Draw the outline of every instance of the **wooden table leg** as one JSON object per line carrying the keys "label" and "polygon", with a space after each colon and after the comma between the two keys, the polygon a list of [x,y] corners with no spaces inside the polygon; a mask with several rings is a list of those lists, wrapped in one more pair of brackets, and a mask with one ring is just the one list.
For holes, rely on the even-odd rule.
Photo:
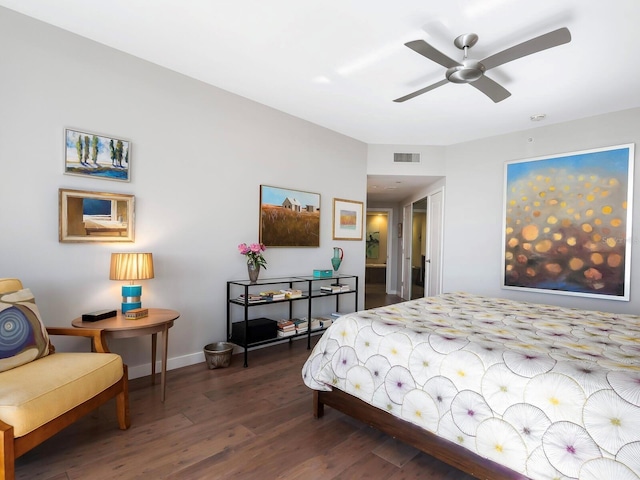
{"label": "wooden table leg", "polygon": [[163,345],[162,346],[162,360],[161,383],[162,393],[161,397],[161,401],[164,402],[166,394],[166,376],[167,366],[168,344],[168,332],[169,328],[166,324],[162,332]]}
{"label": "wooden table leg", "polygon": [[151,362],[151,381],[152,385],[155,385],[156,361],[156,355],[157,337],[157,333],[153,333],[152,335]]}

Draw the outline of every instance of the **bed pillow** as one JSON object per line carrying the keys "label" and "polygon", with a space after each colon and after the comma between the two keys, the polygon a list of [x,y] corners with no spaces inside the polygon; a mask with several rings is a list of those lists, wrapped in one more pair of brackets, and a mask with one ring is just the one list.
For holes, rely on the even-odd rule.
{"label": "bed pillow", "polygon": [[0,294],[0,372],[8,370],[30,362],[49,354],[49,339],[46,329],[41,320],[39,312],[33,295],[29,289],[23,289],[18,291]]}

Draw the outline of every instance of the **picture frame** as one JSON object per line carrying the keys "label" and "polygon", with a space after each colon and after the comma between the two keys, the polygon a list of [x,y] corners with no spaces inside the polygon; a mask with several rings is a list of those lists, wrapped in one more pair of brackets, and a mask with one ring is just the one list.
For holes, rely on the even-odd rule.
{"label": "picture frame", "polygon": [[131,160],[131,140],[70,128],[64,128],[64,174],[125,182],[130,182]]}
{"label": "picture frame", "polygon": [[504,182],[502,250],[502,288],[614,300],[629,301],[630,293],[634,152],[634,144],[621,145],[508,162],[505,163]]}
{"label": "picture frame", "polygon": [[260,185],[260,205],[259,242],[268,247],[320,247],[320,194],[298,190],[264,185]]}
{"label": "picture frame", "polygon": [[135,199],[133,195],[78,190],[64,189],[60,188],[59,193],[59,241],[63,243],[71,243],[134,242],[134,223]]}
{"label": "picture frame", "polygon": [[337,198],[333,198],[333,240],[363,240],[363,230],[364,218],[363,214],[364,206],[364,202]]}

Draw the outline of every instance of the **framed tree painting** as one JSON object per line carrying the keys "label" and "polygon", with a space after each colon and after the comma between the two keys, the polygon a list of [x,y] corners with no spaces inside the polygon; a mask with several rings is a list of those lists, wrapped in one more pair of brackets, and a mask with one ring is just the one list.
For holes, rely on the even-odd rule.
{"label": "framed tree painting", "polygon": [[363,202],[334,198],[333,205],[333,240],[362,240],[363,236],[363,225],[364,221],[363,214]]}
{"label": "framed tree painting", "polygon": [[130,181],[131,141],[104,135],[71,129],[65,129],[64,150],[65,174],[128,182]]}
{"label": "framed tree painting", "polygon": [[259,241],[266,246],[275,247],[320,247],[320,194],[290,189],[260,185],[260,224],[259,228],[260,234]]}
{"label": "framed tree painting", "polygon": [[505,169],[502,262],[503,268],[503,288],[629,301],[630,290],[630,271],[634,144],[616,146],[518,161],[506,162]]}

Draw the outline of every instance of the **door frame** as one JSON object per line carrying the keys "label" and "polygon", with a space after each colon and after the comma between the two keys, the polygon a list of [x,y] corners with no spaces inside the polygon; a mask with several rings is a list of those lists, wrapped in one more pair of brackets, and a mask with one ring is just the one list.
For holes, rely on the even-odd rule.
{"label": "door frame", "polygon": [[[425,296],[430,295],[432,281],[432,266],[437,264],[439,275],[435,291],[435,295],[443,292],[443,259],[444,237],[444,216],[445,186],[442,187],[430,193],[427,197],[427,255],[428,263],[424,265],[425,271]],[[433,203],[433,196],[441,194],[440,209],[437,213],[432,211]],[[433,213],[439,214],[439,231],[434,231],[433,224]],[[439,254],[435,259],[433,253],[433,241],[436,237],[439,244]]]}
{"label": "door frame", "polygon": [[403,299],[410,299],[411,289],[411,268],[412,250],[411,245],[412,239],[411,235],[413,222],[412,218],[413,212],[413,202],[410,202],[402,207],[403,222],[402,229],[402,241],[398,243],[401,253],[401,280],[400,297]]}
{"label": "door frame", "polygon": [[[380,208],[372,208],[366,208],[366,216],[370,213],[381,212],[385,213],[387,216],[387,246],[386,257],[385,288],[385,293],[389,295],[391,291],[390,288],[392,275],[391,274],[395,258],[392,253],[393,251],[393,233],[395,230],[393,226],[393,209],[388,207]],[[365,261],[365,269],[366,267],[366,259]]]}

